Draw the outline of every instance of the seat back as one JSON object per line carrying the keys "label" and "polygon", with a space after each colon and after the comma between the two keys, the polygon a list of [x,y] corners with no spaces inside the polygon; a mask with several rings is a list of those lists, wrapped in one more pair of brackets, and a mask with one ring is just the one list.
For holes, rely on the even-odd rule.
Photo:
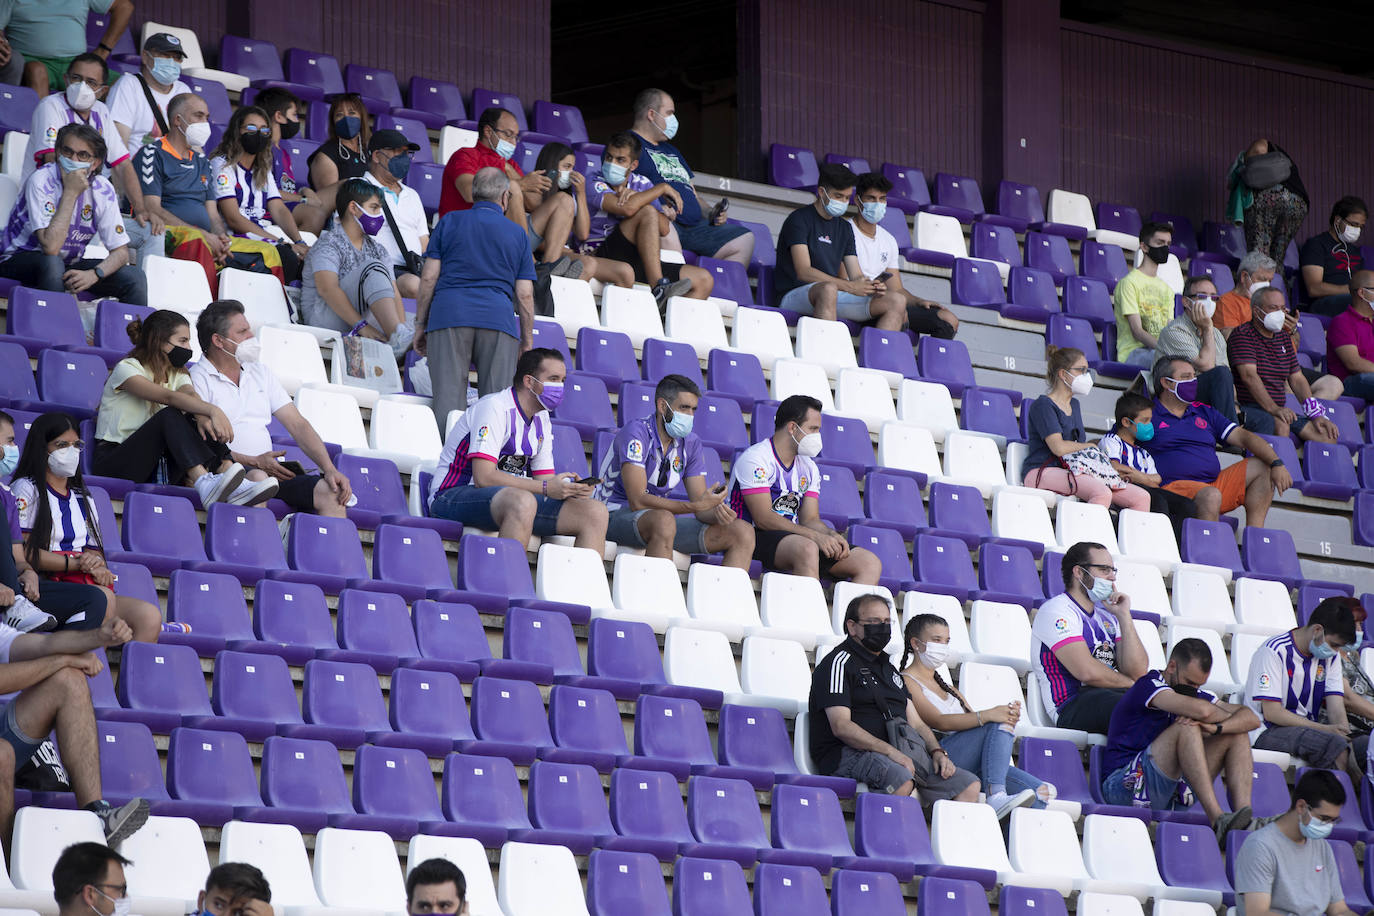
{"label": "seat back", "polygon": [[323,592],[317,585],[264,579],[257,582],[254,601],[254,633],[262,641],[320,649],[338,649],[328,606]]}
{"label": "seat back", "polygon": [[590,675],[636,681],[645,685],[662,685],[666,682],[656,636],[649,624],[596,617],[590,622],[587,649],[587,667]]}
{"label": "seat back", "polygon": [[446,758],[441,788],[441,805],[445,817],[457,823],[503,829],[529,829],[530,823],[513,763],[506,757],[472,756],[456,753]]}
{"label": "seat back", "polygon": [[741,865],[733,860],[679,857],[674,865],[673,880],[673,913],[677,916],[717,916],[721,914],[751,914],[752,910],[749,889]]}
{"label": "seat back", "polygon": [[589,858],[587,882],[587,904],[593,916],[610,916],[618,913],[667,914],[671,912],[658,860],[646,853],[599,849],[592,852]]}
{"label": "seat back", "polygon": [[374,579],[402,583],[430,588],[452,588],[453,584],[449,574],[447,558],[440,535],[435,530],[402,525],[384,524],[378,526],[374,534],[372,570]]}
{"label": "seat back", "polygon": [[121,705],[128,709],[183,715],[213,715],[197,652],[188,646],[130,642],[123,647],[117,693]]}
{"label": "seat back", "polygon": [[264,801],[273,806],[318,811],[330,814],[355,814],[337,747],[327,742],[271,735],[264,741],[261,765],[261,784]]}
{"label": "seat back", "polygon": [[268,508],[239,506],[219,501],[207,509],[204,545],[210,558],[217,561],[261,568],[267,570],[287,568],[286,559],[275,517]]}
{"label": "seat back", "polygon": [[262,801],[247,744],[243,736],[235,732],[205,730],[182,727],[172,730],[167,751],[167,783],[170,794],[176,799],[223,805],[260,807]]}
{"label": "seat back", "polygon": [[292,569],[308,572],[350,578],[368,578],[369,573],[355,524],[346,518],[298,514],[290,528],[287,543],[287,560]]}
{"label": "seat back", "polygon": [[694,699],[642,694],[636,702],[634,753],[638,755],[659,757],[696,764],[716,764],[700,705]]}
{"label": "seat back", "polygon": [[828,912],[826,895],[820,872],[809,866],[762,863],[755,867],[754,875],[755,913],[759,916],[826,916]]}
{"label": "seat back", "polygon": [[107,798],[119,804],[124,800],[141,797],[154,801],[168,798],[157,748],[150,729],[142,723],[99,720],[97,724],[100,753],[100,768],[102,791]]}
{"label": "seat back", "polygon": [[317,659],[306,662],[302,703],[305,720],[312,724],[372,731],[389,731],[390,727],[376,672],[371,667],[361,664]]}
{"label": "seat back", "polygon": [[229,575],[175,568],[170,574],[167,603],[167,620],[188,624],[194,634],[222,639],[252,639],[251,621],[239,580]]}
{"label": "seat back", "polygon": [[353,772],[353,793],[354,805],[360,813],[425,820],[436,820],[441,818],[438,798],[428,760],[423,750],[365,745],[357,749]]}
{"label": "seat back", "polygon": [[507,612],[503,640],[503,657],[550,666],[556,676],[564,675],[579,676],[584,674],[570,620],[567,615],[556,611],[543,611],[513,606]]}
{"label": "seat back", "polygon": [[285,660],[279,656],[262,653],[249,653],[225,650],[216,654],[212,685],[212,705],[217,715],[259,722],[300,723],[302,719],[290,673]]}
{"label": "seat back", "polygon": [[539,759],[531,765],[528,788],[528,804],[531,822],[537,827],[583,834],[602,835],[614,833],[599,775],[594,768],[586,765],[557,763]]}
{"label": "seat back", "polygon": [[98,409],[108,369],[103,359],[98,355],[49,349],[40,353],[35,374],[38,390],[43,400],[73,408],[72,412],[91,416]]}
{"label": "seat back", "polygon": [[398,594],[354,589],[343,589],[338,596],[337,617],[337,632],[340,646],[345,649],[406,659],[419,657],[419,652],[404,599]]}
{"label": "seat back", "polygon": [[629,754],[627,742],[615,697],[609,691],[556,684],[550,691],[549,706],[549,723],[554,742],[561,748],[605,754],[625,755]]}
{"label": "seat back", "polygon": [[538,686],[531,682],[481,676],[473,682],[470,710],[473,728],[476,735],[486,741],[493,741],[545,748],[553,743]]}

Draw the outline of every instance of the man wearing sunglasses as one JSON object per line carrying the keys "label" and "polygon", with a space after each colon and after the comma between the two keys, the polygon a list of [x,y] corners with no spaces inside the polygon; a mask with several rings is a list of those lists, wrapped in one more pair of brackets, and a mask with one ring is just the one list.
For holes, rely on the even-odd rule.
{"label": "man wearing sunglasses", "polygon": [[1374,270],[1358,270],[1352,277],[1350,285],[1351,306],[1332,320],[1327,333],[1328,356],[1327,363],[1330,373],[1343,382],[1344,394],[1369,401],[1374,400]]}

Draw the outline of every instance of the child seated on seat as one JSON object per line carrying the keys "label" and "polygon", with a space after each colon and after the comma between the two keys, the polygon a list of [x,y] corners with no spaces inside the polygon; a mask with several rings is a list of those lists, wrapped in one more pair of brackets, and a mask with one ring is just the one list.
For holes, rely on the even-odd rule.
{"label": "child seated on seat", "polygon": [[1152,422],[1153,403],[1142,395],[1127,392],[1117,400],[1114,411],[1115,423],[1112,430],[1102,437],[1099,446],[1123,479],[1146,490],[1150,497],[1150,511],[1169,515],[1177,539],[1181,544],[1183,519],[1197,517],[1195,502],[1191,499],[1163,489],[1152,456],[1142,444],[1153,438],[1154,430]]}

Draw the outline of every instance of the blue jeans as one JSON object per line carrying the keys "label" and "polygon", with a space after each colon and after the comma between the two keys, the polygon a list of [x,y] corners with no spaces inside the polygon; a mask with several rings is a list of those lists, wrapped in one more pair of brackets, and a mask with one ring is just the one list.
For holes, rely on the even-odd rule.
{"label": "blue jeans", "polygon": [[1366,373],[1352,374],[1345,379],[1344,386],[1344,395],[1360,398],[1366,401],[1374,401],[1374,372]]}
{"label": "blue jeans", "polygon": [[1228,366],[1217,366],[1198,375],[1198,400],[1211,406],[1231,422],[1237,422],[1235,386],[1234,377]]}
{"label": "blue jeans", "polygon": [[1105,777],[1101,788],[1103,798],[1108,805],[1148,807],[1154,810],[1173,810],[1179,807],[1178,791],[1180,780],[1169,778],[1158,769],[1148,748],[1131,763],[1117,769]]}
{"label": "blue jeans", "polygon": [[[986,723],[980,727],[944,734],[940,739],[940,744],[946,751],[955,765],[978,775],[987,794],[992,795],[1000,786],[1009,794],[1015,794],[1027,789],[1035,791],[1044,781],[1011,765],[1014,735],[995,723]],[[1037,797],[1033,807],[1046,807]]]}
{"label": "blue jeans", "polygon": [[713,256],[728,243],[750,232],[748,228],[733,224],[712,225],[703,220],[691,225],[685,225],[680,222],[676,226],[679,240],[684,248],[699,255]]}

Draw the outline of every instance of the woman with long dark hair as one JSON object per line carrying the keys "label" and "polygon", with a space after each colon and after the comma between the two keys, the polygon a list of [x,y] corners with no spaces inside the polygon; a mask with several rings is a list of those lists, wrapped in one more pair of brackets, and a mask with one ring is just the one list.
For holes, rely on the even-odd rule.
{"label": "woman with long dark hair", "polygon": [[299,224],[301,228],[319,235],[335,207],[335,195],[344,181],[353,178],[362,178],[367,172],[369,155],[368,150],[371,133],[369,115],[360,95],[353,93],[342,93],[331,98],[328,116],[328,136],[307,161],[309,172],[309,184],[318,197],[319,204]]}
{"label": "woman with long dark hair", "polygon": [[13,491],[25,535],[24,558],[43,580],[40,587],[49,589],[68,582],[67,588],[94,587],[104,595],[103,613],[71,625],[79,628],[99,627],[105,616],[118,616],[128,624],[136,640],[155,643],[162,621],[160,609],[144,600],[113,594],[114,577],[106,565],[101,524],[112,532],[114,519],[100,519],[82,478],[80,459],[83,446],[77,422],[65,413],[45,413],[33,422],[13,476]]}
{"label": "woman with long dark hair", "polygon": [[949,626],[943,618],[933,614],[921,614],[911,617],[904,630],[904,651],[900,667],[908,690],[921,719],[934,731],[954,764],[979,776],[987,796],[987,803],[996,809],[999,819],[1005,817],[1016,807],[1028,804],[1041,808],[1058,796],[1055,786],[1011,765],[1015,726],[1021,714],[1020,704],[1006,704],[975,711],[960,693],[947,683],[938,670],[949,654]]}
{"label": "woman with long dark hair", "polygon": [[134,345],[128,356],[116,365],[104,387],[97,416],[92,469],[96,474],[144,483],[156,481],[160,466],[166,466],[166,481],[173,484],[187,483],[196,489],[204,506],[220,500],[247,503],[253,495],[242,486],[245,469],[232,459],[227,443],[233,439],[233,428],[223,411],[199,398],[184,367],[192,355],[189,324],[183,314],[160,309],[145,319],[130,322],[127,332]]}

